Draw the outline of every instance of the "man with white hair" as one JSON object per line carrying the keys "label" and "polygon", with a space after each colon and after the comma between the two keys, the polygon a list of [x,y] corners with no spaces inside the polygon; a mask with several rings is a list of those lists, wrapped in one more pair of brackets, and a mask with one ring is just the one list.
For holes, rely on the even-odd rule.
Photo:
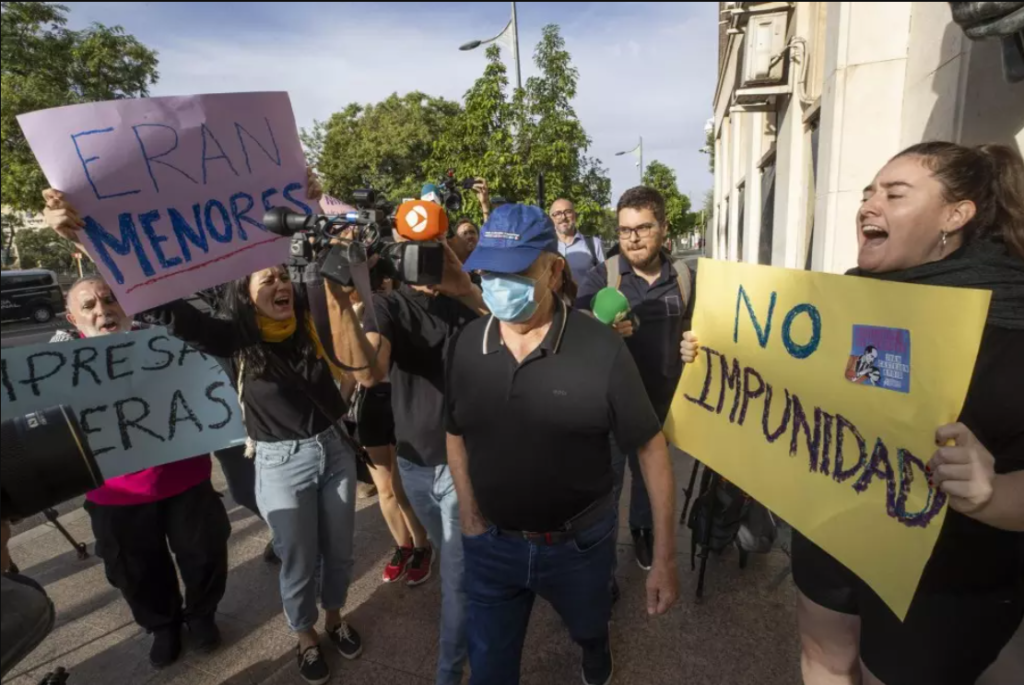
{"label": "man with white hair", "polygon": [[[214,615],[225,591],[228,567],[227,544],[231,525],[222,502],[211,483],[212,464],[208,454],[107,480],[104,486],[87,494],[85,508],[89,514],[96,539],[96,554],[103,559],[109,584],[121,591],[138,625],[154,636],[149,658],[154,668],[161,669],[173,664],[181,654],[183,625],[188,625],[196,650],[210,653],[222,643]],[[60,342],[129,332],[137,328],[101,276],[88,276],[75,283],[67,293],[66,316],[74,331],[58,331],[50,342]],[[186,587],[184,600],[178,584],[179,571]]]}

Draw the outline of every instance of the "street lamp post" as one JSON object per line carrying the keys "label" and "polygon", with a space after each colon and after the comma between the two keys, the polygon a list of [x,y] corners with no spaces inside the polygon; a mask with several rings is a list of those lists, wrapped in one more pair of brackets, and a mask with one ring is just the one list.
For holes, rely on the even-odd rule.
{"label": "street lamp post", "polygon": [[631,154],[636,155],[638,159],[637,166],[639,170],[640,182],[643,185],[643,175],[644,171],[643,158],[643,140],[641,136],[637,147],[631,150],[619,152],[615,153],[615,156],[622,156]]}
{"label": "street lamp post", "polygon": [[511,51],[514,63],[517,90],[522,89],[521,72],[519,50],[518,27],[516,2],[511,2],[511,19],[501,33],[489,40],[473,40],[459,47],[461,51],[469,51],[481,46],[496,42],[503,45]]}

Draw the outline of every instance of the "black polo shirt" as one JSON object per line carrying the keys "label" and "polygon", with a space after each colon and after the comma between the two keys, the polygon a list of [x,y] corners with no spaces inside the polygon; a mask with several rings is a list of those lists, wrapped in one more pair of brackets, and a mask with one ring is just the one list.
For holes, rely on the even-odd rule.
{"label": "black polo shirt", "polygon": [[661,429],[634,362],[620,336],[606,326],[558,301],[555,319],[542,345],[519,365],[503,344],[499,322],[492,317],[476,320],[461,332],[448,352],[447,432],[464,437],[468,452],[469,474],[480,511],[489,522],[506,529],[536,532],[553,532],[613,490],[609,435],[613,434],[621,447],[633,451],[648,443]]}
{"label": "black polo shirt", "polygon": [[374,294],[373,301],[377,319],[376,324],[369,315],[364,315],[364,327],[367,332],[377,332],[391,343],[390,377],[398,456],[424,467],[447,464],[446,436],[444,426],[444,367],[446,346],[458,330],[479,315],[456,300],[443,296],[432,297],[403,284],[399,289],[389,294]]}
{"label": "black polo shirt", "polygon": [[[678,281],[677,271],[669,258],[662,257],[662,273],[652,285],[636,274],[626,258],[620,254],[618,262],[621,277],[619,289],[628,300],[639,321],[639,326],[634,335],[626,339],[626,344],[633,355],[650,398],[661,421],[665,422],[683,370],[680,348],[682,336],[692,319],[692,310],[696,290],[692,288],[690,302],[684,304]],[[577,308],[590,311],[593,296],[608,285],[607,263],[602,263],[590,271],[579,288],[576,304]]]}

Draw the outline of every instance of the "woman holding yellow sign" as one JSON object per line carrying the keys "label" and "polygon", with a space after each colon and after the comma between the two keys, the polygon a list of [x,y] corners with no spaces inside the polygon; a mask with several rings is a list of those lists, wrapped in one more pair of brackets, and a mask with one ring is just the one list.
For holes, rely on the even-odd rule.
{"label": "woman holding yellow sign", "polygon": [[[969,685],[976,682],[1002,651],[1024,619],[1024,404],[1020,400],[1024,374],[1024,183],[1024,163],[1017,152],[1001,146],[967,147],[938,141],[912,146],[890,161],[866,189],[858,216],[859,264],[850,274],[896,282],[991,290],[992,298],[978,359],[959,423],[936,429],[937,449],[927,468],[930,483],[947,495],[950,511],[903,623],[865,582],[808,539],[794,530],[793,555],[794,577],[800,590],[799,611],[805,685]],[[876,354],[870,345],[851,361],[846,376],[852,382],[871,383]],[[696,337],[688,332],[682,344],[683,361],[692,362],[700,351]],[[948,312],[951,325],[955,325],[955,312]]]}

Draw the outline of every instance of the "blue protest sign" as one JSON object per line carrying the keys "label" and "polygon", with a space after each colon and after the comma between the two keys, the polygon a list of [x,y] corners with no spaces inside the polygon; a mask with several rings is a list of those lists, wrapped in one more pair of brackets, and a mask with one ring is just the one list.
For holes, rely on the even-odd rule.
{"label": "blue protest sign", "polygon": [[64,403],[75,411],[105,478],[116,477],[243,443],[245,438],[235,390],[218,361],[169,336],[162,327],[147,330],[59,343],[4,349],[0,355],[0,416],[3,420]]}

